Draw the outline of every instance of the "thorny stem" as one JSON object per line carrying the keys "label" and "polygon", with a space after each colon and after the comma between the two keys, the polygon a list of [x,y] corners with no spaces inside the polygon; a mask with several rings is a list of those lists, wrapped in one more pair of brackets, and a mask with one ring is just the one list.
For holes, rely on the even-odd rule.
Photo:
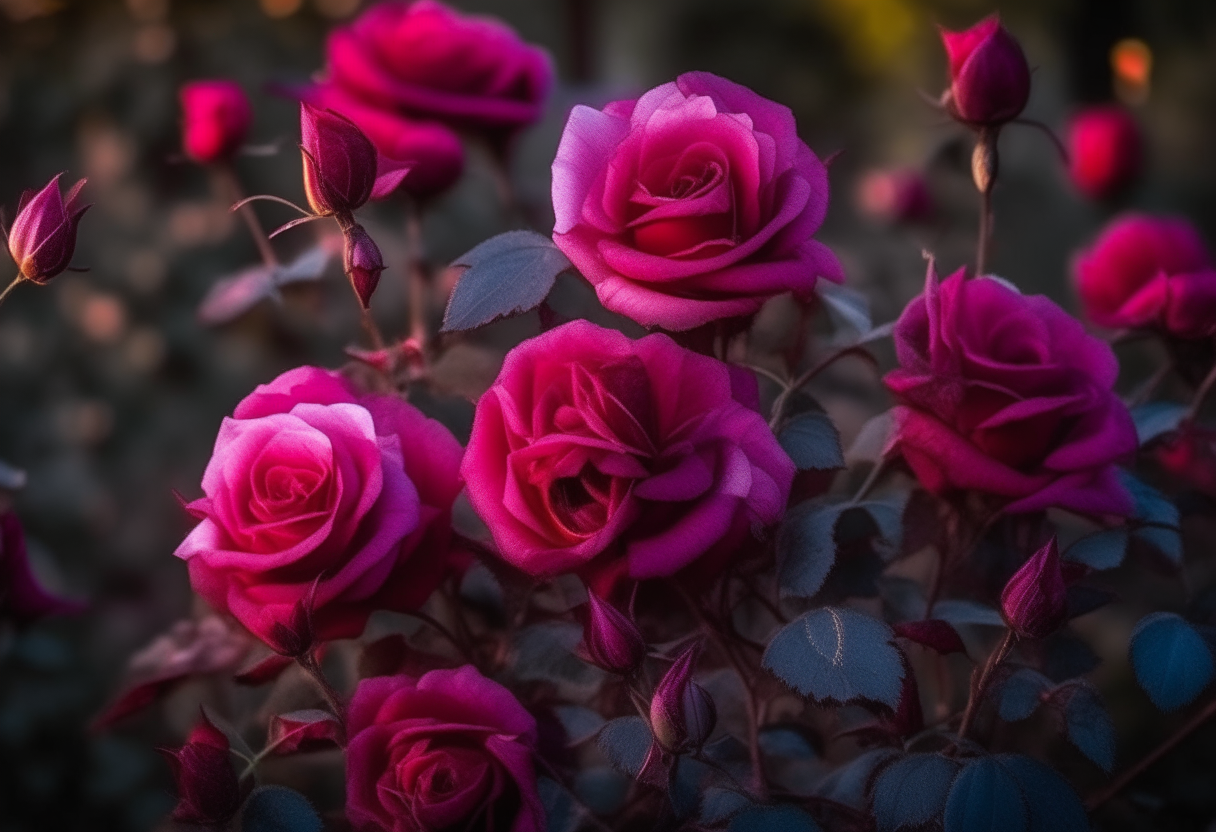
{"label": "thorny stem", "polygon": [[1204,401],[1214,385],[1216,385],[1216,363],[1214,363],[1211,369],[1198,388],[1192,401],[1185,421],[1190,422],[1194,421],[1198,415]]}
{"label": "thorny stem", "polygon": [[19,284],[25,280],[24,275],[18,274],[14,279],[0,294],[0,304],[2,304],[7,297]]}
{"label": "thorny stem", "polygon": [[313,651],[309,650],[296,658],[297,662],[314,681],[333,714],[345,725],[346,715],[346,710],[339,693],[334,689],[325,676]]}
{"label": "thorny stem", "polygon": [[1004,660],[1016,642],[1018,636],[1011,630],[1007,630],[1004,638],[1000,645],[988,658],[985,664],[978,674],[973,676],[970,694],[958,732],[959,740],[966,739],[990,682],[992,674],[995,670]]}
{"label": "thorny stem", "polygon": [[1115,796],[1153,765],[1170,752],[1216,714],[1216,698],[1159,745],[1155,749],[1118,777],[1105,788],[1086,801],[1086,811],[1093,812]]}
{"label": "thorny stem", "polygon": [[236,209],[245,222],[265,264],[271,267],[279,265],[278,259],[270,243],[266,233],[251,205],[245,198],[236,173],[230,165],[224,164],[216,168],[222,187],[229,191],[229,201],[239,208]]}
{"label": "thorny stem", "polygon": [[754,788],[758,796],[763,800],[767,798],[767,785],[765,779],[759,741],[759,728],[758,709],[755,694],[749,676],[737,657],[722,638],[716,627],[709,621],[696,602],[683,587],[673,581],[671,585],[683,600],[711,642],[736,673],[744,689],[749,738],[749,750],[753,773]]}
{"label": "thorny stem", "polygon": [[417,343],[421,352],[425,355],[428,336],[427,318],[428,282],[424,264],[425,254],[421,211],[416,201],[411,199],[406,206],[406,231],[408,255],[407,272],[407,286],[411,326],[410,335]]}

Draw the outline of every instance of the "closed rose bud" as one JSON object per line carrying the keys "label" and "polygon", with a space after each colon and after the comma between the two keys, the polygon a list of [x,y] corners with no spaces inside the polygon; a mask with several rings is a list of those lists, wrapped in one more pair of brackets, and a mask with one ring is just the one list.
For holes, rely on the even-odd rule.
{"label": "closed rose bud", "polygon": [[172,818],[177,822],[213,825],[223,824],[235,815],[242,801],[241,787],[233,766],[227,737],[213,725],[204,713],[201,721],[190,734],[185,745],[178,750],[160,749],[171,765],[178,792],[178,802],[172,813]]}
{"label": "closed rose bud", "polygon": [[378,159],[376,150],[371,142],[353,122],[331,110],[322,110],[304,102],[301,106],[301,148],[303,155],[304,183],[307,199],[314,212],[320,216],[348,214],[368,201],[376,184]]}
{"label": "closed rose bud", "polygon": [[344,229],[344,269],[364,310],[370,307],[370,299],[378,283],[380,275],[385,268],[380,250],[362,226],[356,223]]}
{"label": "closed rose bud", "polygon": [[244,142],[252,120],[252,108],[241,87],[234,82],[223,80],[193,81],[182,86],[179,95],[182,110],[183,148],[187,156],[194,161],[203,164],[226,160],[236,153]]}
{"label": "closed rose bud", "polygon": [[1054,536],[1048,543],[1036,552],[1008,581],[1001,595],[1002,614],[1009,627],[1022,638],[1041,639],[1055,632],[1067,619],[1067,587],[1060,560],[1057,541]]}
{"label": "closed rose bud", "polygon": [[998,15],[992,15],[964,32],[954,32],[942,29],[941,35],[948,58],[951,85],[945,101],[947,108],[956,119],[975,127],[997,127],[1018,117],[1027,103],[1030,89],[1030,69],[1020,45],[1001,25]]}
{"label": "closed rose bud", "polygon": [[1134,181],[1140,172],[1143,160],[1143,149],[1140,131],[1135,119],[1122,107],[1110,105],[1089,108],[1076,115],[1069,123],[1067,134],[1069,157],[1069,175],[1076,188],[1085,196],[1095,200],[1106,199],[1116,195]]}
{"label": "closed rose bud", "polygon": [[645,641],[634,623],[614,607],[589,591],[582,651],[585,657],[596,666],[613,673],[626,674],[633,672],[645,657],[647,649]]}
{"label": "closed rose bud", "polygon": [[698,644],[693,644],[684,650],[655,687],[650,709],[651,727],[655,738],[664,749],[676,753],[699,747],[708,739],[716,723],[716,707],[712,698],[706,690],[692,680],[692,672],[700,649]]}
{"label": "closed rose bud", "polygon": [[42,285],[68,268],[75,248],[78,223],[90,205],[80,206],[80,192],[87,180],[81,179],[69,190],[66,201],[59,189],[60,173],[37,193],[29,191],[22,195],[17,215],[9,232],[8,243],[9,250],[23,278]]}

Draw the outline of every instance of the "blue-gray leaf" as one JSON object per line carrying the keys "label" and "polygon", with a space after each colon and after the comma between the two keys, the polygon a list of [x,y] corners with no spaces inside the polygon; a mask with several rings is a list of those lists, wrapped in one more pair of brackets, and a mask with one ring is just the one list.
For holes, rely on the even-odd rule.
{"label": "blue-gray leaf", "polygon": [[1006,754],[996,758],[1005,769],[1019,783],[1029,815],[1029,832],[1088,832],[1090,826],[1085,810],[1072,787],[1053,770],[1034,759],[1021,755]]}
{"label": "blue-gray leaf", "polygon": [[972,625],[1004,627],[1005,623],[999,612],[993,608],[973,601],[962,599],[948,599],[936,603],[933,607],[933,617],[943,620],[955,625]]}
{"label": "blue-gray leaf", "polygon": [[566,733],[567,743],[571,745],[577,745],[593,737],[605,724],[604,718],[591,709],[580,706],[565,705],[555,707],[554,712]]}
{"label": "blue-gray leaf", "polygon": [[598,766],[579,771],[573,782],[573,790],[585,806],[594,813],[600,815],[613,815],[623,807],[631,785],[631,780],[610,767]]}
{"label": "blue-gray leaf", "polygon": [[556,781],[546,777],[539,777],[537,783],[537,791],[545,811],[547,821],[546,832],[574,832],[580,828],[585,813],[572,794]]}
{"label": "blue-gray leaf", "polygon": [[646,721],[638,716],[628,716],[609,721],[599,733],[597,741],[600,748],[608,758],[612,765],[625,774],[636,778],[644,764],[652,744],[652,736]]}
{"label": "blue-gray leaf", "polygon": [[239,827],[242,832],[321,832],[323,825],[321,819],[305,796],[285,786],[261,786],[252,792],[242,808]]}
{"label": "blue-gray leaf", "polygon": [[873,810],[878,832],[897,832],[902,829],[925,826],[935,820],[943,810],[952,784],[959,768],[959,763],[938,754],[920,753],[909,755],[886,767],[875,780],[873,795]]}
{"label": "blue-gray leaf", "polygon": [[532,231],[518,230],[504,233],[483,242],[455,261],[452,265],[469,267],[460,277],[450,299],[445,314],[442,332],[469,330],[481,326],[501,317],[522,313],[538,306],[547,296],[559,274],[572,268],[572,264],[549,238]]}
{"label": "blue-gray leaf", "polygon": [[779,434],[779,442],[799,470],[830,470],[844,467],[844,459],[837,430],[825,412],[808,412],[800,414],[789,421]]}
{"label": "blue-gray leaf", "polygon": [[1001,688],[999,706],[999,714],[1001,719],[1007,722],[1016,722],[1030,717],[1043,701],[1044,694],[1052,688],[1052,681],[1041,673],[1029,668],[1020,668],[1005,681]]}
{"label": "blue-gray leaf", "polygon": [[1115,759],[1115,733],[1113,723],[1097,690],[1085,682],[1069,683],[1065,694],[1064,717],[1067,737],[1073,745],[1098,766],[1108,773],[1112,771]]}
{"label": "blue-gray leaf", "polygon": [[745,809],[734,816],[728,827],[728,832],[821,832],[821,828],[809,815],[793,806],[784,805],[780,806],[756,806]]}
{"label": "blue-gray leaf", "polygon": [[1182,545],[1180,531],[1180,512],[1174,503],[1165,496],[1125,471],[1121,471],[1121,480],[1133,496],[1134,502],[1132,521],[1147,524],[1134,529],[1134,536],[1161,552],[1174,564],[1180,564],[1182,557]]}
{"label": "blue-gray leaf", "polygon": [[1096,570],[1105,570],[1114,568],[1120,565],[1125,557],[1129,539],[1129,534],[1127,528],[1114,528],[1088,535],[1078,540],[1069,547],[1064,554],[1065,559],[1087,565]]}
{"label": "blue-gray leaf", "polygon": [[776,542],[779,585],[783,596],[812,597],[821,589],[835,562],[837,546],[835,536],[836,523],[849,504],[813,501],[798,505],[787,514],[778,530]]}
{"label": "blue-gray leaf", "polygon": [[989,756],[972,759],[956,779],[947,798],[944,815],[944,832],[1029,832],[1028,811],[1019,783],[998,761]]}
{"label": "blue-gray leaf", "polygon": [[1130,410],[1136,428],[1139,444],[1142,446],[1164,434],[1174,431],[1185,417],[1189,410],[1187,405],[1174,402],[1159,401],[1142,404]]}
{"label": "blue-gray leaf", "polygon": [[737,791],[731,789],[716,787],[709,787],[702,798],[701,809],[701,819],[703,823],[713,826],[721,823],[736,813],[753,804],[751,798]]}
{"label": "blue-gray leaf", "polygon": [[1202,636],[1186,621],[1174,613],[1157,612],[1143,618],[1132,632],[1130,644],[1130,659],[1138,681],[1155,705],[1165,711],[1173,710],[1192,702],[1212,680],[1214,672],[1212,653]]}
{"label": "blue-gray leaf", "polygon": [[898,706],[904,670],[900,652],[892,643],[895,635],[886,624],[852,609],[828,607],[806,613],[787,625],[774,636],[764,653],[763,666],[799,693],[817,700],[841,703],[868,701],[882,703],[893,709]]}

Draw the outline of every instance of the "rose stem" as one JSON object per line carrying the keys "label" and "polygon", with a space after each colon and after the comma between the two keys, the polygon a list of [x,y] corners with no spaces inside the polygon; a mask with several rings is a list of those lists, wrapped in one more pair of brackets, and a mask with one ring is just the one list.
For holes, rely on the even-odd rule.
{"label": "rose stem", "polygon": [[340,694],[334,689],[325,676],[317,660],[314,652],[310,649],[296,658],[298,663],[315,682],[330,709],[340,722],[345,723],[345,709]]}
{"label": "rose stem", "polygon": [[856,354],[876,364],[874,357],[861,344],[853,344],[830,353],[792,382],[778,395],[771,408],[770,427],[776,432],[782,420],[784,407],[789,397],[796,391],[808,383],[828,367],[836,361],[850,354]]}
{"label": "rose stem", "polygon": [[991,194],[999,171],[999,158],[997,152],[997,131],[985,128],[980,131],[972,157],[972,177],[981,197],[976,267],[976,277],[985,274],[991,240],[992,220]]}
{"label": "rose stem", "polygon": [[428,336],[427,319],[428,281],[424,263],[424,244],[421,208],[414,199],[409,199],[406,206],[406,233],[408,254],[407,271],[407,285],[409,309],[411,324],[410,334],[417,344],[420,351],[425,355]]}
{"label": "rose stem", "polygon": [[[238,210],[245,222],[258,248],[264,262],[269,268],[278,266],[279,262],[264,229],[250,203],[246,202]],[[240,204],[245,197],[234,169],[228,164],[215,166],[219,180],[219,186],[229,192],[230,204]]]}
{"label": "rose stem", "polygon": [[1005,659],[1017,640],[1016,633],[1012,630],[1007,629],[1003,640],[1000,645],[988,658],[982,669],[978,671],[978,675],[973,675],[970,696],[958,732],[959,739],[966,739],[988,686],[993,672]]}
{"label": "rose stem", "polygon": [[1198,415],[1202,404],[1216,382],[1216,362],[1203,380],[1196,393],[1193,399],[1185,421],[1190,422],[1194,421]]}
{"label": "rose stem", "polygon": [[1086,810],[1093,812],[1120,792],[1146,770],[1165,756],[1190,735],[1216,714],[1216,698],[1159,745],[1151,752],[1122,774],[1104,789],[1086,801]]}
{"label": "rose stem", "polygon": [[1,305],[8,296],[19,284],[25,280],[24,275],[18,274],[11,283],[9,283],[5,289],[0,293],[0,303]]}
{"label": "rose stem", "polygon": [[758,710],[754,692],[747,674],[735,655],[723,640],[715,627],[711,624],[695,601],[682,586],[673,581],[669,584],[683,600],[706,635],[718,651],[727,661],[740,679],[745,695],[749,737],[749,749],[753,773],[753,785],[757,794],[762,800],[767,798],[767,785],[765,780],[759,742],[759,729]]}

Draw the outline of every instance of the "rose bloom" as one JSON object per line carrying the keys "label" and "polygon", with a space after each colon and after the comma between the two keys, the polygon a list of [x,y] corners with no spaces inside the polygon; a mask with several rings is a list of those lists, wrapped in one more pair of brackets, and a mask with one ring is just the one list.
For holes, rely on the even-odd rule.
{"label": "rose bloom", "polygon": [[451,536],[449,512],[459,488],[460,445],[447,429],[395,396],[360,393],[340,376],[311,366],[289,371],[246,397],[223,423],[201,485],[206,496],[187,506],[203,518],[175,552],[188,562],[192,587],[215,608],[230,612],[253,633],[270,644],[275,623],[290,625],[294,603],[307,596],[319,575],[312,617],[319,639],[358,637],[373,609],[412,609],[423,603],[443,575]]}
{"label": "rose bloom", "polygon": [[1085,333],[1081,324],[1044,296],[1023,296],[997,279],[966,279],[964,269],[939,282],[931,265],[924,294],[911,301],[897,322],[894,335],[899,366],[884,381],[898,401],[891,447],[900,452],[924,487],[938,495],[963,490],[983,493],[999,500],[1006,512],[1030,512],[1054,506],[1089,514],[1127,514],[1133,506],[1113,463],[1136,450],[1137,437],[1129,412],[1112,390],[1119,368],[1108,344]]}
{"label": "rose bloom", "polygon": [[234,82],[223,80],[200,80],[183,85],[179,94],[182,111],[183,146],[186,153],[194,162],[207,163],[225,160],[235,154],[244,142],[252,120],[252,108],[241,87]]}
{"label": "rose bloom", "polygon": [[757,384],[751,374],[682,348],[664,334],[635,340],[584,321],[574,321],[521,344],[507,355],[498,379],[478,402],[471,437],[462,468],[471,503],[489,527],[503,559],[532,575],[551,575],[584,567],[594,560],[606,572],[622,569],[636,579],[671,575],[711,551],[731,554],[752,527],[775,523],[784,510],[795,468],[758,412]]}
{"label": "rose bloom", "polygon": [[1067,135],[1070,178],[1076,188],[1088,198],[1097,200],[1109,198],[1124,190],[1139,174],[1143,161],[1143,150],[1139,127],[1131,114],[1121,107],[1110,105],[1091,107],[1075,115],[1068,124]]}
{"label": "rose bloom", "polygon": [[406,676],[378,677],[360,681],[349,705],[348,721],[346,817],[357,832],[428,832],[432,830],[492,830],[496,832],[543,832],[546,818],[538,795],[532,758],[538,740],[535,720],[508,690],[467,666],[459,669],[430,671],[416,681]]}
{"label": "rose bloom", "polygon": [[1081,253],[1073,265],[1074,282],[1086,314],[1094,323],[1111,328],[1155,328],[1180,338],[1203,338],[1216,334],[1216,273],[1202,239],[1194,227],[1186,220],[1130,214],[1112,220],[1089,250]]}
{"label": "rose bloom", "polygon": [[604,306],[647,326],[683,331],[717,319],[751,315],[770,297],[790,291],[808,299],[819,277],[843,281],[842,267],[829,249],[811,238],[823,222],[828,202],[827,168],[798,136],[792,111],[739,85],[707,73],[687,73],[633,101],[612,102],[601,111],[579,105],[570,113],[553,166],[554,241],[594,286]]}
{"label": "rose bloom", "polygon": [[544,50],[523,42],[511,28],[491,17],[465,16],[434,0],[390,0],[371,7],[349,25],[332,31],[326,46],[331,81],[349,95],[373,105],[502,136],[540,119],[553,79],[552,63]]}

